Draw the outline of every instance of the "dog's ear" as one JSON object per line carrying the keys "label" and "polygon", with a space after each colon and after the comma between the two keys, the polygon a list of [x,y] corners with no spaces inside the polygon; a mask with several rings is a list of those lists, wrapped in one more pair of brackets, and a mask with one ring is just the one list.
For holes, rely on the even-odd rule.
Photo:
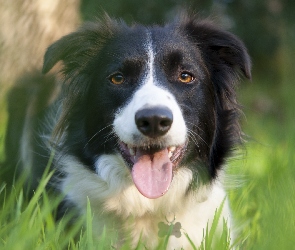
{"label": "dog's ear", "polygon": [[52,44],[47,50],[45,54],[42,72],[44,74],[51,70],[52,67],[59,61],[63,61],[65,67],[64,71],[74,70],[78,68],[80,69],[86,66],[89,59],[99,51],[102,45],[113,33],[115,28],[116,28],[117,22],[111,19],[106,15],[103,20],[95,22],[90,22],[86,23],[81,27],[77,31],[63,37],[59,40]]}
{"label": "dog's ear", "polygon": [[217,177],[217,170],[221,168],[227,157],[235,147],[241,143],[242,135],[239,124],[239,116],[240,112],[236,97],[235,87],[239,79],[239,75],[242,74],[251,80],[251,62],[246,48],[241,40],[232,34],[219,28],[210,21],[199,21],[192,18],[182,23],[182,29],[188,37],[195,45],[200,52],[209,74],[214,87],[215,93],[216,127],[214,139],[210,151],[210,156],[208,160],[209,172],[212,178]]}
{"label": "dog's ear", "polygon": [[48,73],[57,62],[61,60],[65,60],[67,58],[71,55],[72,51],[75,51],[75,43],[74,43],[79,34],[80,33],[76,32],[65,36],[51,45],[47,50],[44,56],[44,58],[42,72],[44,74]]}
{"label": "dog's ear", "polygon": [[246,48],[241,40],[231,33],[223,30],[219,28],[211,22],[207,20],[203,21],[198,21],[193,18],[186,21],[184,25],[184,30],[188,35],[197,45],[203,53],[204,60],[208,62],[207,64],[216,75],[216,70],[220,72],[225,71],[235,73],[242,72],[247,79],[251,79],[251,61]]}

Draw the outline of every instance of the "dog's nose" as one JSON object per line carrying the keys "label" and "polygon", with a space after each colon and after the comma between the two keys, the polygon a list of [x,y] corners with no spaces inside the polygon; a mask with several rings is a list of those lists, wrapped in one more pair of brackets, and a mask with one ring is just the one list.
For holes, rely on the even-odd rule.
{"label": "dog's nose", "polygon": [[149,137],[154,138],[161,136],[167,133],[169,130],[173,122],[173,115],[170,109],[169,109],[165,107],[149,107],[138,110],[135,115],[135,122],[137,126],[138,129],[145,135]]}

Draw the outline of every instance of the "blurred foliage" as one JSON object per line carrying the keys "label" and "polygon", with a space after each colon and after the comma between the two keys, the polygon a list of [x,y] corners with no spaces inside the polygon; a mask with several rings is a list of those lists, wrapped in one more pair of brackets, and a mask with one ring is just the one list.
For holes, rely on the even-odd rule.
{"label": "blurred foliage", "polygon": [[[128,22],[136,21],[144,24],[159,23],[166,21],[169,17],[174,15],[179,8],[186,6],[192,6],[192,1],[180,0],[163,0],[159,1],[155,0],[144,1],[132,0],[126,0],[122,1],[118,0],[110,0],[106,1],[102,0],[82,0],[81,10],[83,19],[86,20],[92,19],[104,11],[110,15],[116,17],[121,18]],[[208,10],[211,5],[210,1],[203,0],[194,1],[194,8],[201,9],[204,11]]]}
{"label": "blurred foliage", "polygon": [[210,0],[164,0],[160,1],[154,0],[145,1],[131,0],[111,0],[107,1],[99,0],[82,0],[81,8],[83,20],[93,19],[104,11],[114,17],[122,18],[129,23],[134,21],[146,24],[157,23],[161,23],[170,19],[181,9],[186,9],[197,13],[202,17],[212,16],[215,19],[223,26],[238,35],[245,42],[253,61],[253,71],[267,78],[275,84],[280,84],[284,67],[281,63],[282,58],[281,51],[286,36],[295,39],[295,30],[294,26],[295,16],[295,1],[291,0]]}

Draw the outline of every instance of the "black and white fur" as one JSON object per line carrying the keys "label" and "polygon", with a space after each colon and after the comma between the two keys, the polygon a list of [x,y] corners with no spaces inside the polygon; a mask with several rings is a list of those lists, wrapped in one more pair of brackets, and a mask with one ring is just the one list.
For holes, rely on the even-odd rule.
{"label": "black and white fur", "polygon": [[[223,167],[232,150],[241,142],[241,133],[238,121],[239,115],[239,107],[237,103],[235,89],[240,73],[250,79],[250,60],[246,49],[241,41],[235,36],[217,27],[209,21],[183,15],[173,22],[163,26],[147,26],[137,25],[127,26],[124,22],[113,20],[107,17],[100,21],[85,24],[77,31],[62,38],[48,48],[45,56],[43,72],[47,73],[58,61],[63,61],[64,90],[56,103],[51,104],[42,117],[49,123],[44,130],[32,131],[26,127],[23,131],[30,136],[36,132],[44,138],[50,138],[55,154],[53,166],[56,170],[56,189],[66,194],[65,203],[68,209],[74,205],[81,213],[85,213],[88,197],[94,214],[95,233],[99,236],[105,223],[109,231],[118,231],[120,239],[131,239],[134,248],[140,238],[149,250],[155,248],[159,242],[158,233],[158,223],[174,218],[197,246],[201,243],[206,226],[211,224],[215,211],[227,196],[221,183]],[[135,151],[148,155],[152,162],[155,153],[161,150],[168,154],[173,165],[171,185],[164,195],[153,199],[148,198],[141,194],[133,182],[132,171]],[[169,236],[168,249],[190,249],[191,245],[183,233],[180,238]],[[39,153],[31,150],[32,146],[24,143],[22,149],[23,160],[34,157]],[[232,223],[227,200],[226,199],[221,213],[230,227]],[[138,125],[138,113],[148,121]],[[123,79],[119,84],[114,84],[113,77]],[[45,167],[35,162],[33,169]],[[169,119],[168,127],[160,119]],[[145,126],[154,126],[150,132]],[[187,77],[190,81],[180,81]],[[159,124],[153,125],[160,120]]]}

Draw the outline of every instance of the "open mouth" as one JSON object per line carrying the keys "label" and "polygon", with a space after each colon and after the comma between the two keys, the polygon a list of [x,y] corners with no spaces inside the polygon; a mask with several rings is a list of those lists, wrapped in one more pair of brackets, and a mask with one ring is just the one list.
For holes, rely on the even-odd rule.
{"label": "open mouth", "polygon": [[179,146],[171,146],[164,148],[157,146],[137,147],[128,145],[123,142],[119,142],[120,150],[123,157],[127,163],[131,168],[132,177],[133,181],[139,192],[143,195],[148,198],[153,199],[163,196],[168,190],[170,186],[173,176],[173,171],[176,169],[184,154],[186,146],[186,144]]}

